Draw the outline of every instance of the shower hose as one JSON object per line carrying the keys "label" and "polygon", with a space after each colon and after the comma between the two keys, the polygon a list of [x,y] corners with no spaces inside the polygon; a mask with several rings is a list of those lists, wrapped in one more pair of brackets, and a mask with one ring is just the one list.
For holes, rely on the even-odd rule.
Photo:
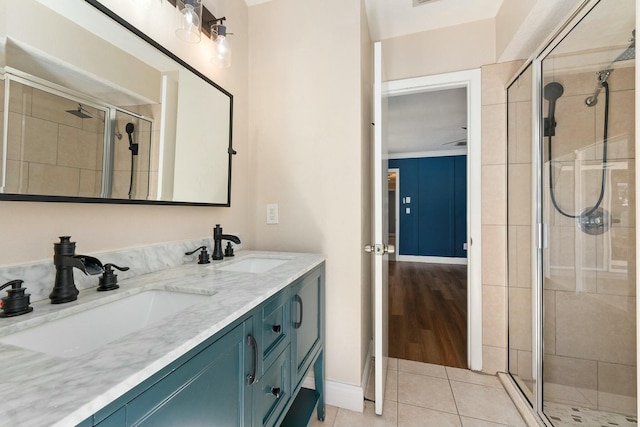
{"label": "shower hose", "polygon": [[579,214],[570,214],[563,210],[558,204],[555,196],[554,187],[554,183],[552,147],[552,136],[548,135],[549,168],[549,184],[551,200],[556,210],[561,214],[566,217],[574,219],[579,218],[584,216],[588,217],[597,210],[602,202],[605,192],[606,176],[607,154],[608,130],[609,90],[609,84],[605,81],[600,84],[605,90],[604,124],[603,137],[603,149],[602,172],[600,193],[596,204],[587,211]]}

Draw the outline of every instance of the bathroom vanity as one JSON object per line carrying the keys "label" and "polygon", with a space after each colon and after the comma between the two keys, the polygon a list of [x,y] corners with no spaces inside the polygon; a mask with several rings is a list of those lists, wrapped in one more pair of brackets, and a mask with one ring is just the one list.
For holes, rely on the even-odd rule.
{"label": "bathroom vanity", "polygon": [[[321,255],[241,251],[233,260],[203,265],[191,263],[122,280],[118,290],[107,293],[95,292],[95,288],[81,291],[77,301],[54,307],[46,301],[34,303],[34,313],[0,323],[0,357],[5,366],[14,366],[3,377],[0,395],[4,402],[0,410],[0,425],[160,426],[165,425],[252,426],[306,425],[316,409],[319,417],[324,419],[324,259]],[[121,303],[146,296],[179,301],[184,294],[192,297],[179,311],[110,342],[84,346],[83,340],[75,353],[48,354],[49,349],[28,349],[29,341],[7,344],[6,340],[23,332],[46,327],[100,309],[106,312],[113,306],[112,320],[79,320],[78,330],[94,330],[99,337],[108,333],[99,331],[99,322],[119,328],[119,319],[129,316]],[[302,384],[309,372],[314,372],[315,390],[303,388]]]}

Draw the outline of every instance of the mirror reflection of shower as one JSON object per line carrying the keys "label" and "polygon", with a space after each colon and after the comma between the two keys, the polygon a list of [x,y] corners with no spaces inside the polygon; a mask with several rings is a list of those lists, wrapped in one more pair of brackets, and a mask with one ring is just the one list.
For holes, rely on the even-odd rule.
{"label": "mirror reflection of shower", "polygon": [[132,198],[133,184],[135,165],[135,158],[138,154],[139,148],[139,143],[134,143],[132,135],[135,129],[134,123],[128,122],[125,127],[125,130],[128,135],[129,143],[129,149],[131,153],[131,160],[130,177],[129,190],[128,195],[130,200]]}
{"label": "mirror reflection of shower", "polygon": [[118,199],[147,199],[150,189],[150,163],[152,128],[152,122],[139,114],[136,106],[127,106],[126,110],[118,109],[112,118],[113,150],[111,154],[113,175],[111,179],[112,185],[110,197]]}

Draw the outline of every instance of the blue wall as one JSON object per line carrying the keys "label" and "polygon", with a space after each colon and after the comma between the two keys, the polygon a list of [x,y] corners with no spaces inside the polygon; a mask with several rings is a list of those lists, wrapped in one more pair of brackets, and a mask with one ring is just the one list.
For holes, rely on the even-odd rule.
{"label": "blue wall", "polygon": [[[462,249],[466,239],[466,156],[446,156],[389,160],[389,168],[400,169],[400,201],[399,212],[400,225],[399,255],[409,255],[451,257],[467,257],[467,251]],[[410,196],[410,203],[402,202]],[[406,208],[410,208],[410,213],[406,214]]]}

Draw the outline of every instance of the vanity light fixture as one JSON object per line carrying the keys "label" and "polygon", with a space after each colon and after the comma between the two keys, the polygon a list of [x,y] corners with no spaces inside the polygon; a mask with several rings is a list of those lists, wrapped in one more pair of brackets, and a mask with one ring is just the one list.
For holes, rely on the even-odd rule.
{"label": "vanity light fixture", "polygon": [[201,39],[202,17],[203,9],[202,0],[177,0],[176,4],[178,20],[177,27],[175,32],[177,37],[184,41],[191,43],[199,43]]}
{"label": "vanity light fixture", "polygon": [[221,18],[215,18],[211,27],[211,38],[214,43],[215,49],[213,57],[214,62],[219,66],[223,68],[228,68],[231,64],[231,47],[228,39],[226,26],[222,23],[226,20],[226,16]]}

